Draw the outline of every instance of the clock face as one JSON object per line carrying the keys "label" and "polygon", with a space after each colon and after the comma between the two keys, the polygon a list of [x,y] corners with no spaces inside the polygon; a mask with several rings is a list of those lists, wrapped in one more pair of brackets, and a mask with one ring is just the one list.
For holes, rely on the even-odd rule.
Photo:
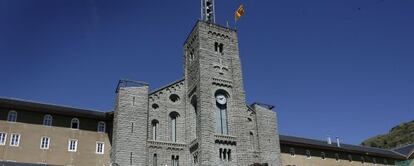
{"label": "clock face", "polygon": [[225,95],[220,94],[216,96],[216,99],[217,103],[223,105],[227,103],[227,99]]}

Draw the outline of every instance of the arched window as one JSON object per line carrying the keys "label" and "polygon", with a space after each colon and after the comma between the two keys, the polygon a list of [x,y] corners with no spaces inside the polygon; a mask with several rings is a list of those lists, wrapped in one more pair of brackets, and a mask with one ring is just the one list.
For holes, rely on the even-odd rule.
{"label": "arched window", "polygon": [[153,105],[152,103],[152,106],[153,110],[157,110],[159,107],[159,105],[154,103]]}
{"label": "arched window", "polygon": [[252,150],[255,150],[254,136],[253,132],[250,132],[249,134],[250,142]]}
{"label": "arched window", "polygon": [[170,121],[171,137],[171,141],[173,142],[177,142],[177,120],[179,116],[180,115],[176,112],[171,112],[169,116],[170,116]]}
{"label": "arched window", "polygon": [[197,117],[198,119],[197,114],[198,114],[197,107],[197,97],[195,96],[194,95],[191,99],[191,104],[192,112],[194,116],[192,116],[191,121],[192,127],[193,127],[191,131],[193,135],[193,139],[196,139],[197,138],[198,128],[198,122]]}
{"label": "arched window", "polygon": [[176,102],[180,100],[180,97],[176,94],[171,94],[169,98],[171,102],[175,103]]}
{"label": "arched window", "polygon": [[340,157],[338,153],[335,153],[335,158],[336,162],[339,162]]}
{"label": "arched window", "polygon": [[310,150],[306,150],[306,155],[307,159],[310,159],[311,158],[311,154]]}
{"label": "arched window", "polygon": [[46,126],[52,126],[52,122],[53,118],[51,115],[48,114],[44,116],[43,121],[43,125]]}
{"label": "arched window", "polygon": [[17,120],[17,112],[15,111],[9,111],[7,118],[7,121],[12,122],[16,122]]}
{"label": "arched window", "polygon": [[352,162],[353,160],[352,155],[349,154],[348,157],[349,162]]}
{"label": "arched window", "polygon": [[227,160],[230,161],[232,160],[231,155],[231,149],[228,149],[227,154]]}
{"label": "arched window", "polygon": [[156,119],[152,120],[151,124],[152,126],[152,138],[153,140],[157,140],[158,128],[158,124],[159,124],[158,120],[154,120]]}
{"label": "arched window", "polygon": [[289,151],[290,154],[293,158],[295,155],[295,149],[294,148],[290,148]]}
{"label": "arched window", "polygon": [[178,156],[172,155],[171,162],[172,162],[171,165],[174,166],[179,166],[179,156],[177,155]]}
{"label": "arched window", "polygon": [[97,131],[100,132],[105,132],[106,130],[106,123],[102,121],[100,121],[99,123],[98,121]]}
{"label": "arched window", "polygon": [[153,166],[157,166],[157,154],[154,154],[153,157]]}
{"label": "arched window", "polygon": [[71,128],[74,129],[79,129],[80,122],[79,119],[75,118],[74,117],[71,121]]}
{"label": "arched window", "polygon": [[220,134],[223,134],[228,135],[228,127],[227,114],[228,116],[227,109],[227,105],[228,101],[227,100],[229,96],[227,92],[223,90],[219,90],[215,93],[216,103],[217,108],[215,120],[216,124],[216,132]]}

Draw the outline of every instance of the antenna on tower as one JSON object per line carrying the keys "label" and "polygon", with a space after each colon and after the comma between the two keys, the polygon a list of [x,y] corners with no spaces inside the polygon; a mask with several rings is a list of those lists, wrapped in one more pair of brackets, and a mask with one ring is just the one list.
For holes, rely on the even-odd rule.
{"label": "antenna on tower", "polygon": [[201,0],[201,19],[204,21],[212,23],[215,23],[215,13],[214,0]]}

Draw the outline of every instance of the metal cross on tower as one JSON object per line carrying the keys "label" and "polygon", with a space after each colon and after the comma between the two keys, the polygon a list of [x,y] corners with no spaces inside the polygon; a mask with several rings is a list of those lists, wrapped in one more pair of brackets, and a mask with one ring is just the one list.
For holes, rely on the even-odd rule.
{"label": "metal cross on tower", "polygon": [[215,23],[215,13],[214,0],[201,0],[201,19],[204,21],[208,22]]}

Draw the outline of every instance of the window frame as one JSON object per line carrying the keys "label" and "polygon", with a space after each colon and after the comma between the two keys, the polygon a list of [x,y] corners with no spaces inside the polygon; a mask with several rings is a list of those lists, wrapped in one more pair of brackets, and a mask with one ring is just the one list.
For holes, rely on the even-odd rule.
{"label": "window frame", "polygon": [[[43,120],[43,126],[48,126],[48,127],[52,126],[53,122],[53,116],[49,114],[45,114],[47,115],[44,115]],[[51,121],[49,122],[50,124],[45,123],[47,122],[47,120]]]}
{"label": "window frame", "polygon": [[[103,121],[99,121],[97,127],[97,132],[101,133],[105,133],[106,131],[106,123]],[[103,130],[101,132],[100,127],[103,126]]]}
{"label": "window frame", "polygon": [[[7,122],[12,123],[16,123],[17,121],[18,114],[17,111],[13,110],[10,110],[7,115]],[[12,113],[14,113],[15,117],[14,115],[14,119],[12,119],[10,118]]]}
{"label": "window frame", "polygon": [[[50,137],[43,136],[42,138],[41,136],[40,143],[40,149],[44,150],[48,150],[50,147]],[[45,142],[47,142],[46,147],[43,147],[43,141],[44,139],[48,140]]]}
{"label": "window frame", "polygon": [[[96,147],[95,152],[96,154],[100,154],[100,155],[104,154],[105,143],[100,141],[97,141],[96,143]],[[97,151],[99,150],[99,145],[101,144],[102,145],[101,150],[101,152]]]}
{"label": "window frame", "polygon": [[7,133],[5,132],[0,132],[0,137],[1,143],[0,141],[0,146],[5,146],[7,141]]}
{"label": "window frame", "polygon": [[[10,141],[9,146],[14,147],[19,147],[20,143],[20,141],[21,135],[17,133],[12,133],[10,137]],[[17,140],[15,140],[15,136],[17,136]]]}
{"label": "window frame", "polygon": [[[77,150],[78,140],[76,139],[69,139],[68,142],[68,151],[71,152],[77,152]],[[71,142],[74,141],[74,148],[72,151],[71,146]]]}

